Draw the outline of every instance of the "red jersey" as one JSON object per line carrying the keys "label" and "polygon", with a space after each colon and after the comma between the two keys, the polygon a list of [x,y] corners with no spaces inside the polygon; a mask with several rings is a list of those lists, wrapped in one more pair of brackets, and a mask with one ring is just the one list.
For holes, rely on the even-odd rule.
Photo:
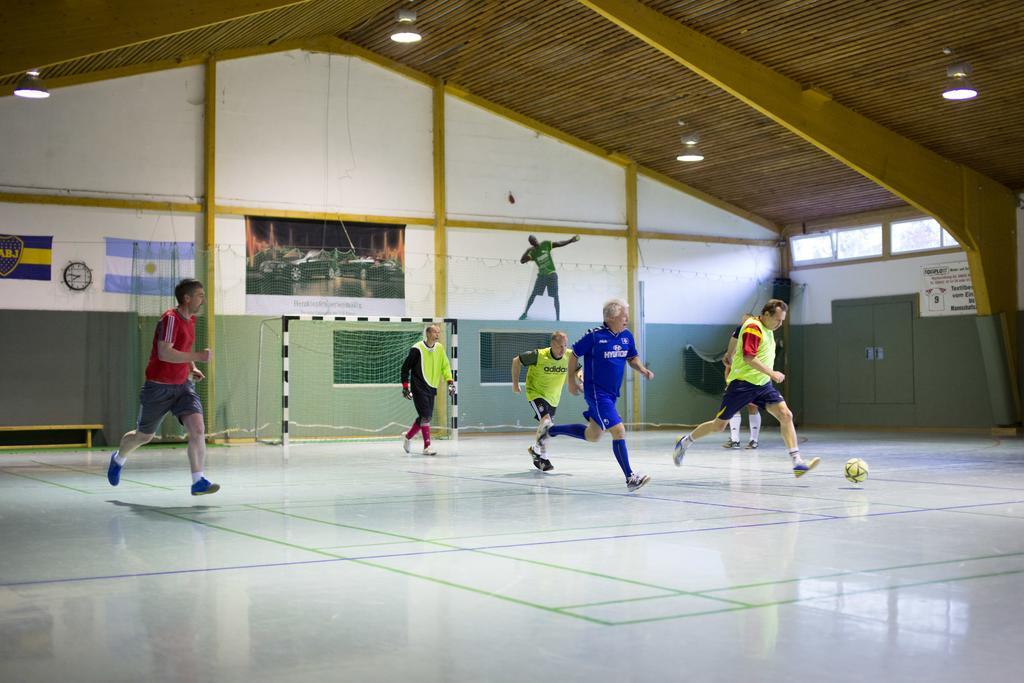
{"label": "red jersey", "polygon": [[161,361],[158,356],[158,343],[162,341],[170,342],[174,349],[185,352],[191,352],[195,338],[195,316],[186,319],[175,309],[170,309],[164,313],[156,327],[151,353],[145,373],[146,380],[168,384],[183,384],[188,380],[192,366],[192,362],[174,363]]}

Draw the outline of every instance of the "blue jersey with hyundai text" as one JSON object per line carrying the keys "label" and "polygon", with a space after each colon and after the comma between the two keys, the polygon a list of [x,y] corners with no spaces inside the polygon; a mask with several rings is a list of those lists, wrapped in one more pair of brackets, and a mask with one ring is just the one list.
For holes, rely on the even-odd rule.
{"label": "blue jersey with hyundai text", "polygon": [[618,398],[625,368],[628,360],[638,355],[634,338],[629,330],[625,329],[614,335],[606,324],[587,331],[571,348],[577,358],[583,358],[584,376],[584,396],[591,399],[601,395]]}

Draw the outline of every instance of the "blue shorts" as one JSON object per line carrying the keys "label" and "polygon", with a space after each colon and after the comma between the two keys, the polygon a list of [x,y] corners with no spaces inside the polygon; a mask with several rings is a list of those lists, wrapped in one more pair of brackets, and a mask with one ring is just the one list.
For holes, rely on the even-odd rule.
{"label": "blue shorts", "polygon": [[583,411],[583,416],[587,421],[592,420],[605,431],[623,422],[616,409],[616,397],[605,395],[600,393],[593,397],[583,393],[589,410]]}
{"label": "blue shorts", "polygon": [[748,404],[754,404],[763,409],[767,404],[783,403],[784,399],[770,381],[763,385],[755,385],[742,380],[733,380],[727,387],[719,410],[715,417],[722,420],[728,420],[741,409]]}
{"label": "blue shorts", "polygon": [[184,416],[195,413],[202,414],[202,408],[199,397],[191,380],[181,384],[168,384],[146,381],[140,392],[140,402],[141,406],[137,426],[137,432],[147,434],[155,434],[165,414],[170,412],[181,421]]}

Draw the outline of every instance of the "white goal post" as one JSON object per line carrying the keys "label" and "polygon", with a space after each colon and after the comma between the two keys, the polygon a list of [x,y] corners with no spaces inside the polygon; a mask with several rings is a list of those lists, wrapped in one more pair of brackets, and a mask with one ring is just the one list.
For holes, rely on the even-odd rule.
{"label": "white goal post", "polygon": [[[445,336],[442,340],[449,355],[456,391],[449,406],[446,402],[447,393],[442,387],[438,392],[441,415],[444,415],[449,438],[458,439],[458,320],[448,318],[310,315],[282,315],[281,357],[282,361],[282,445],[288,446],[291,438],[301,438],[292,434],[298,423],[293,421],[296,402],[291,395],[292,385],[296,380],[293,362],[300,351],[293,336],[297,322],[351,323],[352,330],[364,333],[357,342],[364,344],[376,338],[366,336],[367,331],[379,333],[382,340],[390,330],[399,333],[386,364],[388,379],[383,379],[383,372],[373,379],[358,377],[354,380],[339,377],[339,369],[356,368],[356,374],[371,372],[353,365],[335,362],[331,371],[325,364],[326,351],[321,349],[321,367],[313,374],[308,368],[303,372],[306,377],[313,376],[322,385],[328,385],[322,375],[333,371],[332,382],[327,386],[335,392],[348,392],[345,399],[353,409],[373,410],[373,397],[386,396],[390,404],[392,398],[400,395],[400,384],[396,384],[393,377],[401,363],[396,354],[400,349],[402,361],[411,346],[409,341],[417,331],[422,339],[423,326],[433,323],[444,325]],[[332,357],[345,353],[338,348],[346,336],[347,327],[334,326]],[[380,366],[384,362],[381,348],[360,348],[364,356],[377,359]],[[377,432],[382,429],[363,429],[338,425],[311,425],[319,427]],[[390,412],[381,419],[389,420],[385,427],[397,424],[394,412],[394,405],[390,405]],[[411,423],[412,417],[411,404],[402,404],[409,406],[406,410]],[[368,362],[366,368],[379,369]],[[361,387],[369,390],[356,395]],[[329,400],[336,400],[334,392]],[[323,398],[318,398],[319,403],[325,402]]]}

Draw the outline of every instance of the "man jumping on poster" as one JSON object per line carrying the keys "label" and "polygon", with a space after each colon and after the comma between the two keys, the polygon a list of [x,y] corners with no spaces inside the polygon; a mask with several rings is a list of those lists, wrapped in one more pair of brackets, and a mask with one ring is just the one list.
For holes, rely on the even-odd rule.
{"label": "man jumping on poster", "polygon": [[558,278],[555,266],[551,256],[551,249],[561,247],[579,241],[579,235],[575,235],[569,239],[557,242],[545,241],[539,241],[533,234],[528,237],[531,247],[521,256],[521,263],[525,264],[532,260],[537,264],[538,274],[534,287],[530,295],[524,312],[519,319],[525,321],[529,310],[537,296],[546,292],[554,299],[556,320],[560,320],[560,306],[558,292]]}

